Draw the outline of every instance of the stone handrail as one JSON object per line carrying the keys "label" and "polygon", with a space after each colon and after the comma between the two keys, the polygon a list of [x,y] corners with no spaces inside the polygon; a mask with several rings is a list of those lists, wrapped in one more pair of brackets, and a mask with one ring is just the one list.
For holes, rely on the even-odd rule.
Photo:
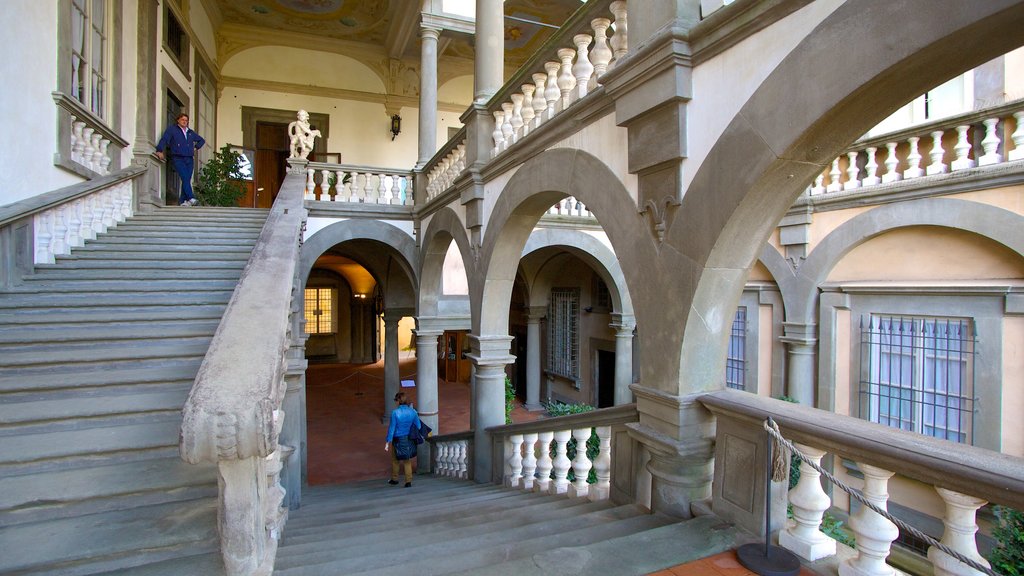
{"label": "stone handrail", "polygon": [[438,475],[463,479],[469,479],[471,475],[472,465],[470,460],[472,452],[474,432],[471,430],[455,433],[428,437],[431,452],[430,459],[432,472]]}
{"label": "stone handrail", "polygon": [[[756,532],[763,526],[763,501],[746,510],[722,495],[739,489],[735,479],[744,473],[727,467],[736,465],[748,472],[764,469],[763,451],[752,447],[763,445],[763,421],[770,416],[778,425],[783,436],[793,441],[806,458],[817,465],[828,452],[855,462],[864,477],[861,493],[883,511],[888,500],[888,481],[894,474],[933,486],[944,504],[942,545],[987,566],[977,551],[975,511],[989,502],[1024,510],[1024,459],[888,427],[859,419],[729,389],[701,396],[698,401],[717,417],[716,462],[713,502],[714,513]],[[799,484],[787,494],[795,518],[780,531],[779,543],[810,562],[836,554],[836,542],[818,530],[822,517],[832,502],[821,486],[818,472],[803,462]],[[892,543],[900,534],[895,524],[865,506],[853,513],[849,523],[856,539],[856,556],[844,560],[839,573],[881,574]],[[963,566],[951,556],[933,546],[927,554],[937,574],[962,574]],[[773,517],[779,518],[775,508],[785,511],[785,502],[773,502]]]}
{"label": "stone handrail", "polygon": [[413,206],[414,201],[414,181],[413,174],[410,170],[317,162],[309,162],[306,168],[305,200],[326,202]]}
{"label": "stone handrail", "polygon": [[[503,464],[503,469],[494,471],[492,480],[511,488],[599,500],[611,499],[617,502],[631,501],[635,495],[631,468],[633,441],[626,432],[626,425],[640,420],[635,403],[573,415],[488,428],[494,447],[494,454],[504,455],[497,463]],[[625,478],[614,477],[612,455],[631,461],[620,470],[628,470]],[[586,443],[594,434],[599,440],[599,451],[592,460],[586,454]],[[575,458],[570,461],[567,455],[567,445],[571,438],[575,439],[577,448]],[[595,474],[596,482],[588,485],[587,478],[592,469]],[[571,468],[575,479],[570,483],[567,476]]]}
{"label": "stone handrail", "polygon": [[23,250],[22,254],[8,254],[4,256],[13,266],[5,266],[3,285],[14,281],[13,274],[30,274],[35,264],[53,263],[56,257],[69,254],[72,248],[78,247],[133,215],[135,207],[134,180],[146,173],[146,167],[132,166],[116,173],[51,191],[0,207],[0,234],[19,238],[7,245]]}
{"label": "stone handrail", "polygon": [[851,191],[925,177],[960,172],[981,167],[997,165],[1024,159],[1024,100],[1016,100],[1005,104],[910,127],[893,133],[860,139],[845,153],[833,161],[829,169],[822,172],[808,189],[808,195],[813,197]]}
{"label": "stone handrail", "polygon": [[306,215],[303,205],[305,161],[293,162],[216,332],[184,406],[180,440],[180,456],[188,463],[218,463],[220,476],[219,521],[222,554],[228,575],[267,574],[272,568],[279,536],[288,511],[281,506],[285,494],[279,483],[282,453],[290,448],[277,444],[284,416],[281,406],[286,392],[285,376],[288,365],[292,305],[297,285],[297,265]]}

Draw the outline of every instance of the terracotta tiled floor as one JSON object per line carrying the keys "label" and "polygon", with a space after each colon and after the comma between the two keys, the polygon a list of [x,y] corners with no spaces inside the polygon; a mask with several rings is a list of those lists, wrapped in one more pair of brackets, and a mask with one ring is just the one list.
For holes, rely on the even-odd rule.
{"label": "terracotta tiled floor", "polygon": [[[382,422],[384,406],[383,389],[383,362],[364,365],[343,364],[311,365],[307,371],[306,385],[307,405],[308,480],[310,485],[342,483],[377,478],[386,478],[390,471],[390,457],[384,450],[388,422]],[[439,409],[439,429],[435,433],[450,433],[469,429],[470,388],[468,383],[449,383],[438,380]],[[416,359],[403,353],[399,372],[403,380],[415,379]],[[513,422],[529,421],[539,417],[541,413],[531,413],[518,406],[513,412]],[[417,388],[403,388],[415,404]]]}
{"label": "terracotta tiled floor", "polygon": [[[748,570],[741,565],[736,558],[735,552],[729,551],[696,561],[672,567],[668,569],[649,574],[648,576],[757,576],[754,572]],[[802,568],[799,576],[816,576],[806,568]]]}

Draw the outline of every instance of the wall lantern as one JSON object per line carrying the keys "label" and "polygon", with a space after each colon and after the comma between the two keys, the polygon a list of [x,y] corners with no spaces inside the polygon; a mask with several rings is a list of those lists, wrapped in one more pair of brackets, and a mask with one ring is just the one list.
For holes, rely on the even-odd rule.
{"label": "wall lantern", "polygon": [[401,119],[400,115],[396,114],[391,116],[391,125],[390,130],[392,134],[392,140],[394,140],[400,132],[401,128]]}

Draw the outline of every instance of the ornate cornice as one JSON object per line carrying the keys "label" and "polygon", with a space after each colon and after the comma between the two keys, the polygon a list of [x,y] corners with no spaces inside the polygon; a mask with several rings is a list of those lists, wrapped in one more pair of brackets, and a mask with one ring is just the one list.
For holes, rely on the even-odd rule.
{"label": "ornate cornice", "polygon": [[[419,102],[417,97],[391,94],[367,92],[341,88],[323,87],[282,82],[269,81],[227,76],[222,76],[220,80],[220,87],[231,87],[264,91],[325,97],[339,99],[378,103],[388,105],[397,105],[418,108]],[[454,103],[444,103],[438,102],[438,111],[463,112],[466,106]]]}

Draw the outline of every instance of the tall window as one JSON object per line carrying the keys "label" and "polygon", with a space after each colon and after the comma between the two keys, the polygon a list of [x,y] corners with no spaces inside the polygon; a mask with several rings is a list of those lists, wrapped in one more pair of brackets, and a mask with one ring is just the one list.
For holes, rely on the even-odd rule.
{"label": "tall window", "polygon": [[109,75],[108,39],[108,0],[71,0],[71,96],[101,119],[106,119],[107,110],[106,101],[108,79]]}
{"label": "tall window", "polygon": [[874,422],[939,438],[965,443],[972,443],[974,350],[975,339],[971,322],[966,319],[872,315],[861,319],[861,342],[862,378],[860,386],[862,416]]}
{"label": "tall window", "polygon": [[575,380],[579,378],[579,336],[578,331],[580,290],[576,288],[552,288],[548,313],[548,341],[547,370],[552,374]]}
{"label": "tall window", "polygon": [[726,361],[726,371],[725,382],[727,387],[740,390],[745,390],[746,358],[745,338],[746,334],[746,307],[741,306],[737,308],[732,325]]}
{"label": "tall window", "polygon": [[304,331],[308,334],[328,334],[336,332],[335,323],[335,288],[306,288],[304,292],[305,297],[304,314],[306,323]]}

